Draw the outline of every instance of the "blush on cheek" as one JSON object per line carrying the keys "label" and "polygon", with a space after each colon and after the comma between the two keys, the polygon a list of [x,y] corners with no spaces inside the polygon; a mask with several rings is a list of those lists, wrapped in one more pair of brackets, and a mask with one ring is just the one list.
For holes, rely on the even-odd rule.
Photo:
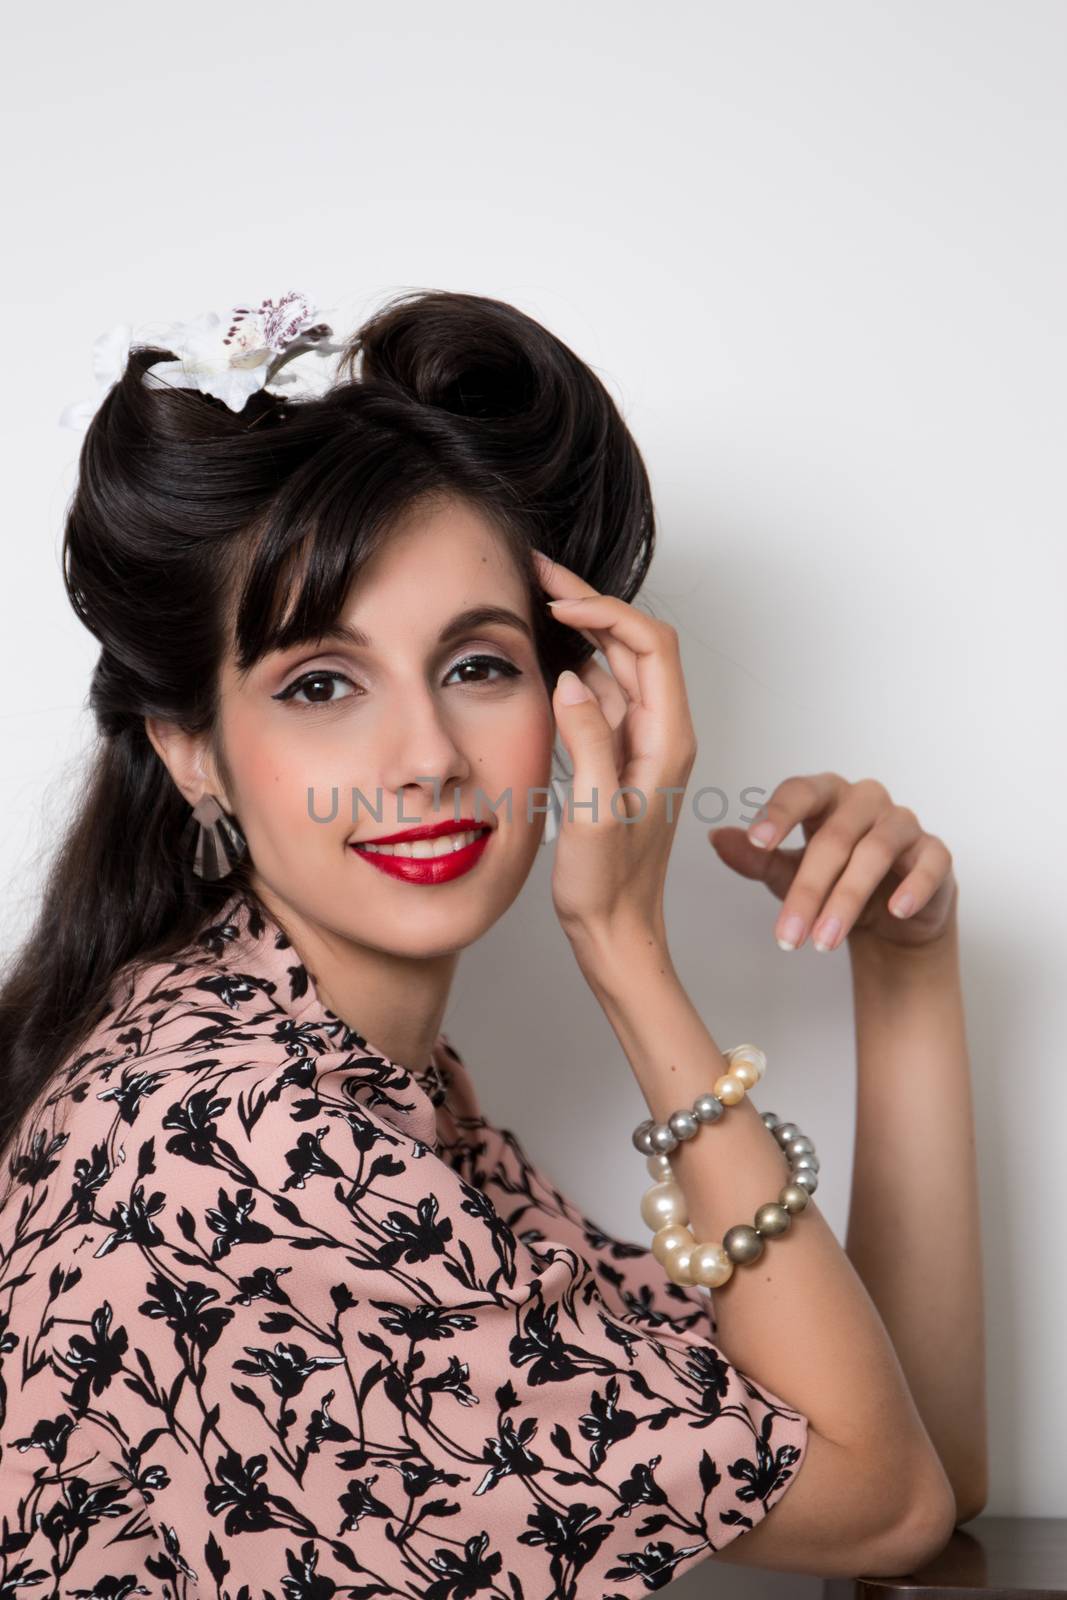
{"label": "blush on cheek", "polygon": [[[528,795],[534,808],[533,822],[537,820],[537,807],[543,805],[545,797],[536,791],[550,781],[554,726],[550,717],[543,717],[534,722],[504,730],[494,752],[491,771],[499,776],[498,793],[510,785],[512,792],[512,814],[515,825],[527,825]],[[490,772],[479,780],[489,793]]]}
{"label": "blush on cheek", "polygon": [[[250,829],[261,836],[270,836],[281,843],[281,835],[302,846],[320,846],[333,829],[347,830],[347,797],[337,782],[336,769],[318,759],[309,764],[307,752],[290,740],[276,734],[271,738],[250,719],[239,720],[228,736],[227,752],[231,769],[240,778],[239,802]],[[334,791],[336,787],[337,816],[328,821],[334,808]]]}

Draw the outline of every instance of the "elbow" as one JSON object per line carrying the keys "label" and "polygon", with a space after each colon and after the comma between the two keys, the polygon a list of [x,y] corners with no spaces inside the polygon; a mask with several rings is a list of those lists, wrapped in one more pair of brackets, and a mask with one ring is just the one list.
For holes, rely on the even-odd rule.
{"label": "elbow", "polygon": [[926,1454],[924,1466],[916,1471],[911,1480],[910,1504],[902,1519],[905,1542],[910,1539],[917,1556],[928,1561],[943,1549],[957,1527],[980,1515],[986,1507],[988,1495],[987,1466],[984,1456],[970,1461],[966,1475],[948,1472],[943,1461],[931,1448]]}
{"label": "elbow", "polygon": [[892,1541],[897,1563],[896,1573],[916,1573],[941,1553],[952,1537],[956,1522],[955,1497],[950,1493],[933,1501],[929,1500],[899,1526]]}
{"label": "elbow", "polygon": [[890,1541],[897,1563],[896,1572],[916,1572],[937,1556],[951,1539],[958,1520],[957,1497],[939,1456],[930,1448],[925,1454],[920,1465],[910,1474],[908,1504],[896,1522]]}
{"label": "elbow", "polygon": [[935,1457],[929,1461],[928,1471],[912,1479],[913,1493],[910,1505],[895,1521],[889,1530],[883,1530],[868,1553],[863,1575],[889,1575],[916,1574],[944,1550],[959,1524],[979,1515],[987,1503],[984,1479],[972,1484],[963,1493],[952,1485],[939,1459]]}
{"label": "elbow", "polygon": [[959,1500],[955,1520],[955,1525],[962,1525],[981,1515],[985,1509],[987,1501],[985,1495],[971,1500]]}
{"label": "elbow", "polygon": [[981,1476],[977,1481],[955,1489],[956,1508],[955,1513],[955,1524],[960,1525],[982,1514],[986,1507],[988,1498],[988,1485],[984,1467]]}
{"label": "elbow", "polygon": [[916,1575],[942,1551],[951,1538],[954,1530],[954,1501],[950,1496],[934,1505],[927,1503],[893,1524],[889,1529],[883,1528],[866,1546],[860,1571],[864,1577]]}

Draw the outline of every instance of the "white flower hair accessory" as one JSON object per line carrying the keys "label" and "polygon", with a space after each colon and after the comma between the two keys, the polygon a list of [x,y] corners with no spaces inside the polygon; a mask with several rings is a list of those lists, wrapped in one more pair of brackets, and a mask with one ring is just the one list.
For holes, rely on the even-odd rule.
{"label": "white flower hair accessory", "polygon": [[[172,350],[175,360],[157,362],[142,374],[148,387],[198,389],[221,400],[234,412],[242,410],[249,397],[261,389],[286,397],[317,397],[327,391],[336,377],[337,360],[346,346],[331,342],[333,329],[323,318],[331,313],[314,309],[307,296],[291,290],[277,301],[265,299],[257,306],[235,306],[222,315],[210,311],[189,322],[172,324],[159,334],[148,330],[137,342]],[[136,330],[122,323],[99,337],[93,344],[93,369],[98,391],[93,399],[67,405],[59,417],[60,426],[84,432],[109,389],[124,373]]]}

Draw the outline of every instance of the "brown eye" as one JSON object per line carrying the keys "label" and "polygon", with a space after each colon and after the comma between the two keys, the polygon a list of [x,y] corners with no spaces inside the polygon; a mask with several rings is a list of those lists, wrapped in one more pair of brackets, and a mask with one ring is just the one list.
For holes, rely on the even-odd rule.
{"label": "brown eye", "polygon": [[[513,677],[521,675],[521,670],[505,659],[488,654],[476,654],[464,658],[451,669],[448,676],[464,668],[473,666],[476,670],[497,669],[506,677]],[[499,681],[498,679],[476,678],[465,676],[462,682],[473,685]]]}
{"label": "brown eye", "polygon": [[[354,692],[361,693],[344,674],[332,671],[315,671],[303,675],[278,694],[272,697],[280,701],[294,700],[300,705],[328,705],[352,696],[331,693],[333,683],[348,684]],[[296,698],[306,692],[308,699]]]}

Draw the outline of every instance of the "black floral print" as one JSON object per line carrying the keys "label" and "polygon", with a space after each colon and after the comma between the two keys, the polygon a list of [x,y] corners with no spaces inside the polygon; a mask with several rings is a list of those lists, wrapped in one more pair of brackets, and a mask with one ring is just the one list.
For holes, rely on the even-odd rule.
{"label": "black floral print", "polygon": [[399,1067],[326,1007],[282,929],[238,891],[182,957],[115,983],[108,1013],[36,1105],[9,1154],[0,1223],[0,1596],[249,1600],[367,1600],[380,1595],[446,1600],[616,1600],[660,1588],[759,1522],[792,1483],[807,1448],[808,1419],[730,1364],[716,1344],[713,1296],[673,1284],[646,1247],[614,1238],[582,1214],[532,1162],[513,1133],[486,1121],[464,1062],[443,1032],[424,1072]]}

